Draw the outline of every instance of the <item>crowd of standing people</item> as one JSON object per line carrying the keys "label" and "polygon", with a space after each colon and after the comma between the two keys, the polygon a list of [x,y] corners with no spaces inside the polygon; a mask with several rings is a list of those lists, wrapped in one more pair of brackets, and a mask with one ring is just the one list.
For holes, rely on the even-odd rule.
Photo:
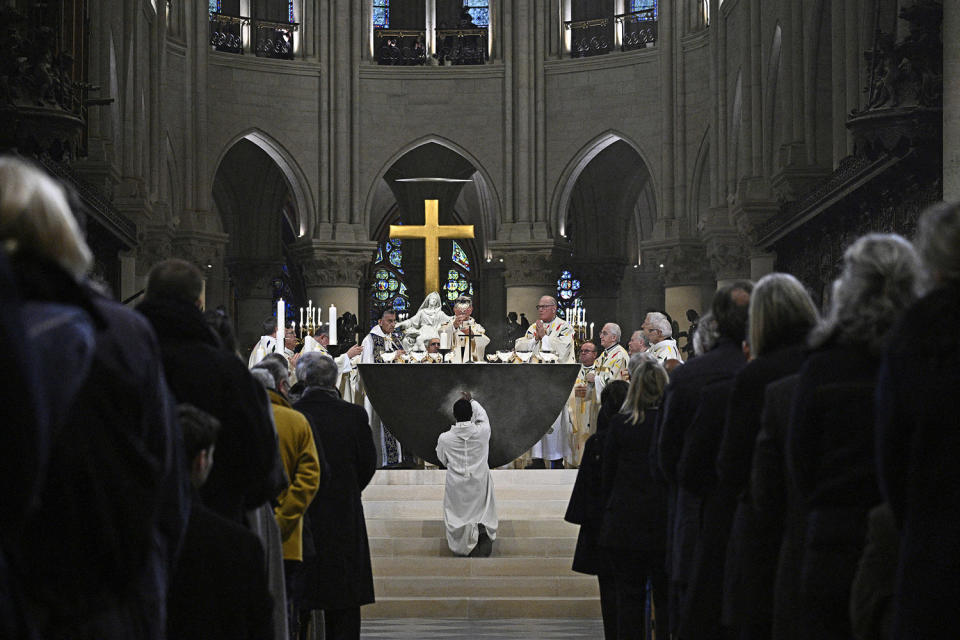
{"label": "crowd of standing people", "polygon": [[947,613],[960,594],[960,522],[956,515],[960,489],[957,385],[960,379],[960,205],[939,204],[922,214],[913,244],[895,234],[868,234],[849,246],[822,315],[801,282],[789,274],[772,273],[755,282],[737,281],[719,289],[694,334],[695,357],[674,365],[669,376],[650,348],[631,348],[626,399],[608,384],[594,435],[587,441],[566,519],[581,526],[573,569],[598,576],[606,638],[650,637],[698,640],[957,638],[960,627]]}

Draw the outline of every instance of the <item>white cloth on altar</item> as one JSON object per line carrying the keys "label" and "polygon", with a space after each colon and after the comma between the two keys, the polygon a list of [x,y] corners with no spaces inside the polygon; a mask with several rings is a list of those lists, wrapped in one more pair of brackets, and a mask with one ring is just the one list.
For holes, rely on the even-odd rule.
{"label": "white cloth on altar", "polygon": [[[366,394],[362,394],[364,407],[368,414],[373,437],[380,461],[380,467],[392,463],[388,458],[385,437],[387,430],[375,409]],[[385,335],[379,325],[375,325],[361,343],[361,363],[368,364],[375,364],[374,345],[374,336],[384,337],[384,351],[388,352],[397,350],[401,347],[392,334],[389,336]],[[397,440],[398,461],[402,459],[402,444]]]}
{"label": "white cloth on altar", "polygon": [[675,359],[682,362],[682,358],[675,340],[670,337],[650,346],[648,352],[652,355],[657,358],[661,364],[670,359]]}
{"label": "white cloth on altar", "polygon": [[455,328],[453,319],[445,323],[439,328],[439,333],[447,333],[451,351],[451,363],[462,363],[467,361],[467,337],[460,332],[468,326],[473,334],[469,342],[472,362],[483,362],[486,347],[490,344],[490,338],[485,335],[485,329],[471,317],[461,324],[461,329]]}
{"label": "white cloth on altar", "polygon": [[491,430],[486,412],[477,401],[471,400],[473,415],[470,421],[458,422],[439,436],[436,451],[440,462],[447,468],[443,503],[446,537],[449,547],[454,554],[466,556],[473,550],[479,539],[479,525],[482,524],[491,540],[495,539],[498,526],[492,475],[488,466],[489,444]]}

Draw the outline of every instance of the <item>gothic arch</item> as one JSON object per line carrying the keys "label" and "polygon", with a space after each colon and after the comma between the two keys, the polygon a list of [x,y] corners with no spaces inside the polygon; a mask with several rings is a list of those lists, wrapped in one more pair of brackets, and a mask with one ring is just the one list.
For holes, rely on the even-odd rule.
{"label": "gothic arch", "polygon": [[223,148],[212,168],[207,184],[212,185],[224,158],[237,143],[244,139],[254,144],[267,154],[277,165],[284,176],[293,198],[296,218],[293,222],[301,237],[312,237],[316,210],[313,195],[310,189],[308,180],[297,162],[287,149],[274,138],[260,129],[252,128],[233,137]]}
{"label": "gothic arch", "polygon": [[[633,149],[646,167],[650,176],[650,181],[654,186],[654,194],[659,194],[651,167],[653,166],[641,146],[623,134],[611,129],[601,134],[582,147],[567,164],[560,176],[552,197],[549,212],[550,231],[556,237],[562,237],[565,233],[566,218],[569,207],[571,194],[576,183],[586,166],[605,149],[614,143],[622,141]],[[658,201],[657,211],[661,210]]]}
{"label": "gothic arch", "polygon": [[402,147],[387,159],[375,176],[368,188],[364,204],[362,224],[371,229],[376,228],[386,211],[375,220],[374,206],[378,187],[383,184],[385,174],[402,158],[408,153],[424,145],[432,143],[442,146],[456,153],[472,164],[479,176],[475,183],[481,203],[480,213],[486,238],[489,240],[494,239],[497,228],[500,224],[502,208],[500,198],[490,174],[476,157],[462,146],[447,138],[431,134],[413,141]]}

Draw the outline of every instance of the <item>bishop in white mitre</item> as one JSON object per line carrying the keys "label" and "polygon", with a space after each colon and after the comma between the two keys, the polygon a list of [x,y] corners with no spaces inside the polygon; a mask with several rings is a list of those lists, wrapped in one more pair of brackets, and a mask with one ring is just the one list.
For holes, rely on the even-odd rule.
{"label": "bishop in white mitre", "polygon": [[586,440],[596,431],[596,423],[600,406],[599,395],[596,391],[596,370],[595,363],[598,353],[598,346],[593,341],[586,341],[581,344],[579,352],[581,367],[567,406],[571,425],[571,431],[570,435],[572,454],[570,462],[576,467],[580,464]]}
{"label": "bishop in white mitre", "polygon": [[436,449],[439,461],[446,467],[445,486],[443,503],[444,511],[443,516],[448,546],[454,554],[462,556],[470,555],[484,534],[492,542],[496,537],[498,522],[495,503],[493,481],[488,464],[489,444],[491,429],[486,412],[480,404],[467,395],[455,403],[453,409],[456,422],[450,429],[439,436]]}
{"label": "bishop in white mitre", "polygon": [[460,296],[454,303],[454,318],[444,323],[439,330],[439,334],[446,335],[444,339],[451,349],[451,362],[455,363],[474,362],[483,362],[485,350],[491,341],[485,334],[485,329],[472,316],[473,308],[472,299],[468,296]]}
{"label": "bishop in white mitre", "polygon": [[[516,341],[516,350],[522,350],[526,347],[532,349],[534,356],[540,357],[542,353],[549,352],[555,355],[557,363],[566,364],[575,364],[574,347],[574,330],[571,325],[557,315],[557,302],[552,296],[542,296],[537,304],[538,320],[528,328],[525,336]],[[545,435],[531,450],[531,458],[556,461],[563,459],[572,462],[572,453],[570,441],[571,426],[566,406]]]}
{"label": "bishop in white mitre", "polygon": [[[354,391],[351,378],[355,368],[355,362],[362,353],[362,346],[353,344],[345,353],[333,358],[338,367],[338,388],[345,401],[354,402]],[[329,355],[329,324],[323,324],[315,330],[313,336],[308,335],[304,339],[302,353],[317,352]]]}

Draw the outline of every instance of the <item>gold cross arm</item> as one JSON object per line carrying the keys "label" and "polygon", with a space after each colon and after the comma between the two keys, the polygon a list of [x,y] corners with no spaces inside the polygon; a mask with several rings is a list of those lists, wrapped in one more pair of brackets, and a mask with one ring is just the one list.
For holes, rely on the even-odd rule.
{"label": "gold cross arm", "polygon": [[425,224],[417,226],[401,225],[390,225],[389,235],[391,239],[423,239],[425,243],[425,296],[434,291],[439,292],[439,239],[451,239],[474,238],[474,225],[438,225],[438,200],[425,200]]}

